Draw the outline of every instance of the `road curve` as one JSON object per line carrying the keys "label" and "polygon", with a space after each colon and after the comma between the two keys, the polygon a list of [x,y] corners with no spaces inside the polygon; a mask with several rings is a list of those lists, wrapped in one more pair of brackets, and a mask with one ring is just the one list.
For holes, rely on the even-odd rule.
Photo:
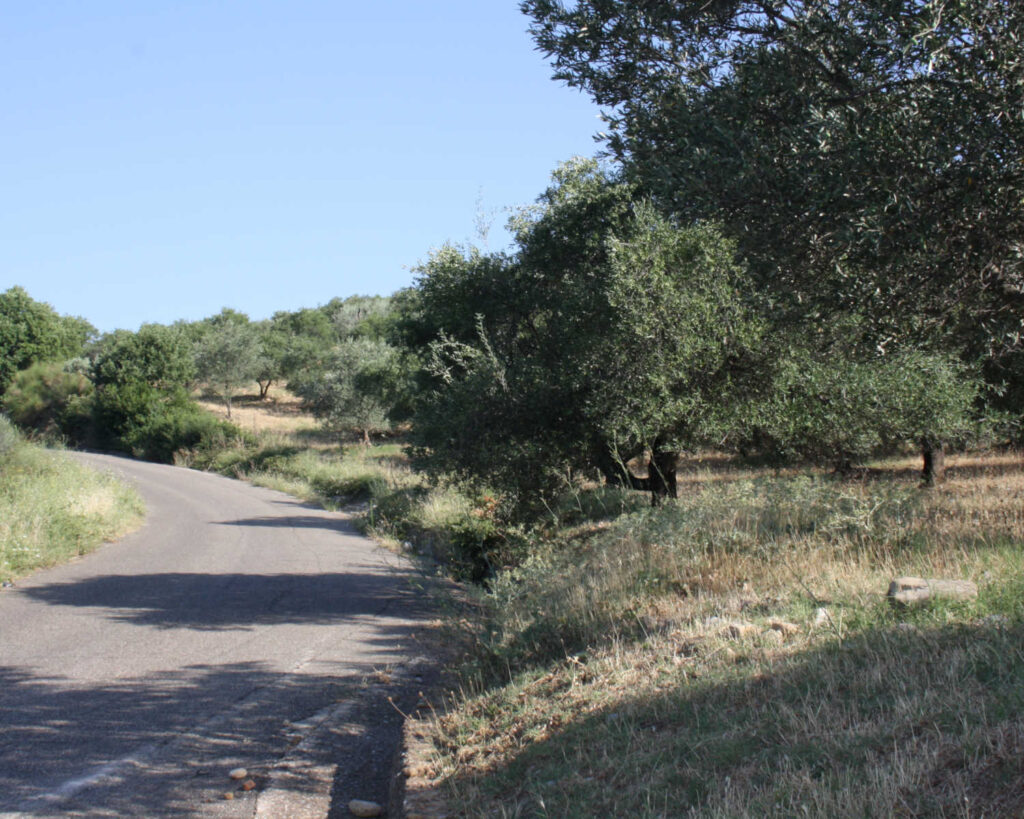
{"label": "road curve", "polygon": [[[280,493],[209,474],[101,455],[73,454],[87,464],[120,473],[139,488],[149,511],[143,529],[78,561],[33,575],[0,593],[0,816],[326,816],[350,798],[381,799],[391,750],[375,725],[367,691],[382,693],[415,655],[426,611],[411,568],[357,533],[343,515],[323,511]],[[226,772],[244,766],[257,787],[243,792]]]}

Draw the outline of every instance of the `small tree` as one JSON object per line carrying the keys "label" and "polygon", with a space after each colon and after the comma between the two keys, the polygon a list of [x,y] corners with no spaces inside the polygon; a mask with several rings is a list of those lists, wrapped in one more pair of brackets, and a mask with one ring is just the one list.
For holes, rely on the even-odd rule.
{"label": "small tree", "polygon": [[107,445],[138,452],[148,426],[172,406],[188,406],[187,387],[196,374],[190,341],[181,328],[148,323],[135,332],[119,330],[105,336],[98,341],[92,368],[92,379],[97,388],[94,398],[94,415],[97,431]]}
{"label": "small tree", "polygon": [[289,388],[303,399],[307,407],[330,428],[357,430],[366,446],[371,443],[371,432],[389,428],[389,411],[394,402],[399,378],[397,352],[384,342],[363,338],[344,340],[332,350],[322,368],[305,371],[289,382]]}
{"label": "small tree", "polygon": [[887,454],[908,443],[920,448],[923,455],[922,481],[929,486],[942,479],[943,445],[965,440],[973,433],[972,413],[979,394],[979,382],[949,356],[910,350],[864,359],[836,356],[825,359],[805,353],[792,355],[778,365],[767,401],[751,417],[755,419],[757,445],[776,457],[830,463],[841,472],[875,454]]}
{"label": "small tree", "polygon": [[196,344],[195,353],[196,372],[199,378],[223,400],[228,419],[231,419],[233,398],[241,387],[256,380],[265,362],[260,336],[256,326],[237,320],[219,320],[223,314],[210,320],[210,326]]}
{"label": "small tree", "polygon": [[561,166],[539,204],[513,220],[518,251],[508,258],[444,248],[421,268],[419,313],[448,332],[433,345],[433,385],[419,397],[414,430],[422,461],[435,469],[483,477],[528,503],[554,488],[557,476],[597,467],[611,480],[631,480],[623,462],[646,449],[652,453],[647,485],[655,502],[674,493],[677,450],[720,434],[722,425],[735,423],[729,410],[746,388],[750,367],[745,364],[760,330],[738,292],[739,272],[730,246],[711,225],[678,226],[665,219],[594,162],[577,160]]}
{"label": "small tree", "polygon": [[382,339],[387,322],[387,317],[391,309],[390,297],[374,296],[353,296],[341,301],[328,305],[335,333],[340,340],[357,337]]}
{"label": "small tree", "polygon": [[118,330],[104,336],[97,343],[92,371],[94,384],[101,388],[111,385],[142,383],[161,391],[186,387],[195,376],[195,366],[190,341],[180,328],[156,324],[141,325],[137,332]]}

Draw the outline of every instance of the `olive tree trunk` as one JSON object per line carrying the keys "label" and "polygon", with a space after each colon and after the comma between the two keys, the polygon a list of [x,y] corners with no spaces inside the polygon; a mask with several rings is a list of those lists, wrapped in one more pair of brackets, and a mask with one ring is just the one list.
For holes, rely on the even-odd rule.
{"label": "olive tree trunk", "polygon": [[656,441],[647,467],[648,477],[638,477],[632,474],[622,459],[614,456],[610,450],[604,447],[596,447],[593,462],[609,485],[626,487],[636,490],[651,492],[651,506],[658,506],[665,497],[678,498],[678,493],[676,472],[679,460],[679,452],[664,449],[662,442]]}
{"label": "olive tree trunk", "polygon": [[944,452],[943,445],[926,439],[922,443],[923,468],[922,473],[922,486],[932,487],[944,480],[945,473]]}
{"label": "olive tree trunk", "polygon": [[670,497],[674,499],[678,497],[676,472],[679,460],[679,455],[677,451],[664,449],[661,442],[656,441],[652,451],[652,455],[648,469],[652,506],[659,506],[664,498]]}

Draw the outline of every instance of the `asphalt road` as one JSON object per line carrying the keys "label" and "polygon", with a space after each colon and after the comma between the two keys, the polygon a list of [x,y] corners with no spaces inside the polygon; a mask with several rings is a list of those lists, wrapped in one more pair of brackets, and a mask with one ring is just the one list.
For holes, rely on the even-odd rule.
{"label": "asphalt road", "polygon": [[[213,475],[100,455],[76,454],[91,465],[120,472],[138,487],[149,509],[145,527],[121,541],[61,567],[37,573],[0,592],[0,816],[236,816],[293,817],[342,815],[349,798],[384,800],[398,723],[397,703],[404,702],[420,681],[419,639],[427,613],[414,571],[358,533],[343,515],[326,512],[276,492]],[[256,787],[246,792],[227,773],[244,766]]]}

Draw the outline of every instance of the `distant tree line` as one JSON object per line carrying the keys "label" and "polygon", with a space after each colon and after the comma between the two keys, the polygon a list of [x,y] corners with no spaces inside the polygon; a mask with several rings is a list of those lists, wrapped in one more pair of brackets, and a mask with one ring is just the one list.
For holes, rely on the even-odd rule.
{"label": "distant tree line", "polygon": [[14,288],[0,295],[0,369],[4,411],[23,428],[42,436],[57,437],[74,444],[126,451],[138,457],[169,462],[179,450],[220,446],[245,437],[239,429],[201,410],[193,396],[204,390],[222,400],[229,420],[236,397],[247,388],[255,388],[259,399],[266,399],[273,383],[287,384],[323,422],[340,435],[352,432],[368,444],[372,435],[392,428],[405,383],[400,352],[387,341],[391,311],[387,297],[356,297],[337,299],[315,308],[279,312],[266,321],[251,321],[245,314],[228,308],[202,321],[144,325],[136,331],[119,330],[102,335],[82,319],[58,315],[50,306],[33,300],[22,288]]}

